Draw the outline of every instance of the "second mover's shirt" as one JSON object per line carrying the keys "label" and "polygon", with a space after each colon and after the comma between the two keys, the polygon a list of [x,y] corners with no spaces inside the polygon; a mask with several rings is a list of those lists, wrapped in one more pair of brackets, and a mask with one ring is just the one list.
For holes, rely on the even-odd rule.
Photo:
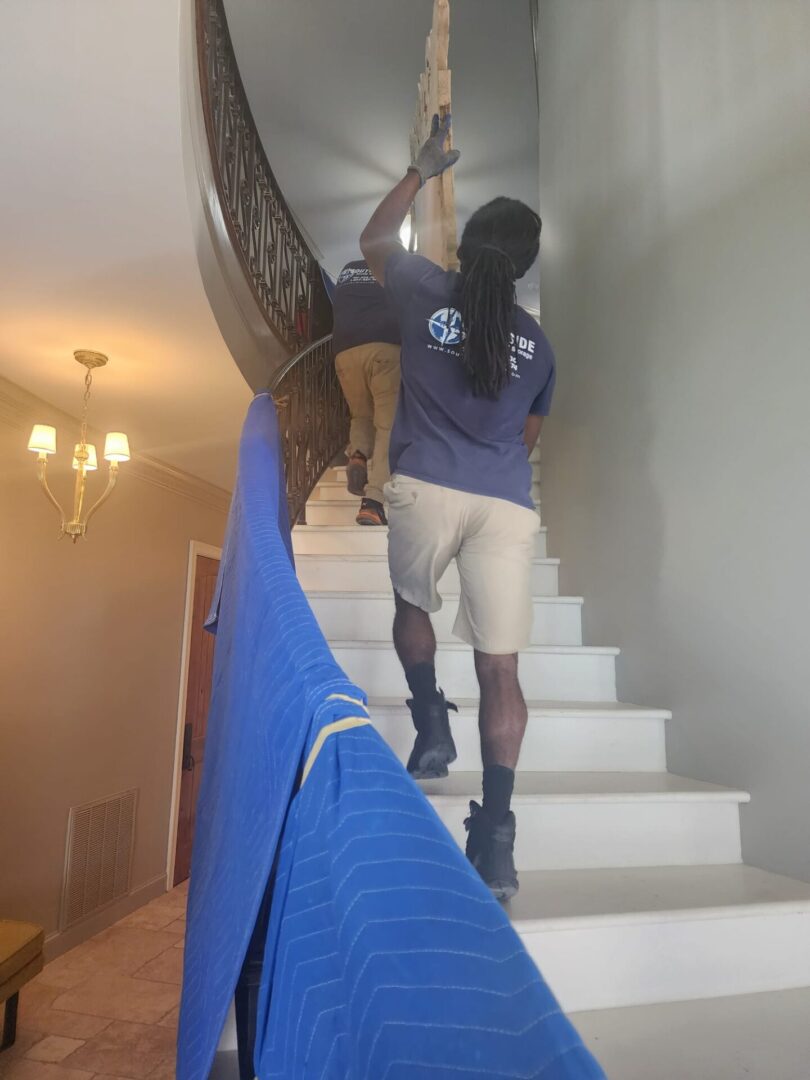
{"label": "second mover's shirt", "polygon": [[337,279],[333,302],[333,348],[336,353],[374,342],[382,342],[396,345],[400,343],[400,332],[396,313],[384,290],[375,280],[365,261],[353,261],[344,267]]}
{"label": "second mover's shirt", "polygon": [[459,490],[501,498],[532,508],[531,469],[523,436],[527,416],[548,414],[555,381],[554,356],[545,334],[526,310],[516,307],[511,342],[511,378],[496,401],[473,395],[462,362],[463,325],[459,311],[452,305],[459,274],[445,271],[424,257],[403,251],[392,254],[385,267],[385,287],[399,315],[402,338],[400,398],[390,441],[390,471]]}

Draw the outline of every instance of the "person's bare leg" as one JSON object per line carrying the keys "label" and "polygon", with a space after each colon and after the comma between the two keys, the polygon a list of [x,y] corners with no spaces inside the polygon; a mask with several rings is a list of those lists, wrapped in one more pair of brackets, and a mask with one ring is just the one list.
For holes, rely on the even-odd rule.
{"label": "person's bare leg", "polygon": [[429,614],[406,601],[395,592],[396,609],[393,628],[394,644],[413,697],[408,703],[417,733],[415,744],[407,765],[408,771],[416,778],[426,779],[447,776],[447,765],[456,759],[456,751],[449,725],[448,708],[456,708],[445,701],[443,693],[437,688],[435,666],[436,640]]}
{"label": "person's bare leg", "polygon": [[428,664],[435,667],[436,640],[429,614],[405,600],[395,591],[395,616],[393,626],[393,638],[396,651],[407,677],[409,671],[419,664]]}
{"label": "person's bare leg", "polygon": [[527,723],[527,709],[518,678],[518,655],[494,655],[475,651],[475,663],[480,689],[479,728],[481,744],[482,763],[485,769],[490,766],[499,765],[515,771]]}

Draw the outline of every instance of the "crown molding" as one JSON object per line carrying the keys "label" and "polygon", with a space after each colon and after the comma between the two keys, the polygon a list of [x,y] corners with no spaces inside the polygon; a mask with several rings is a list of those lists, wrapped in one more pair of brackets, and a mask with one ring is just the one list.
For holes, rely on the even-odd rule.
{"label": "crown molding", "polygon": [[[156,458],[135,452],[127,466],[127,475],[226,514],[230,507],[231,493],[219,487]],[[64,425],[79,425],[79,420],[0,375],[0,422],[18,430],[25,430],[32,422],[35,415],[39,417],[46,411]]]}

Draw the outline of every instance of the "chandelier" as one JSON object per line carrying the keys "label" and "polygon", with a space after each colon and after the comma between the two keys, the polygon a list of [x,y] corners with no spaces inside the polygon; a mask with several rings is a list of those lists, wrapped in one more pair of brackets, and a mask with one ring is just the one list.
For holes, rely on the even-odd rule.
{"label": "chandelier", "polygon": [[98,460],[95,446],[87,441],[87,414],[94,369],[106,365],[109,359],[101,353],[87,350],[74,351],[75,360],[86,368],[85,385],[79,442],[74,445],[73,468],[76,472],[72,515],[69,519],[48,486],[47,473],[48,455],[56,453],[56,428],[49,425],[35,424],[27,448],[37,454],[37,471],[39,482],[47,499],[55,507],[61,518],[60,539],[67,534],[75,542],[86,533],[87,525],[93,515],[110,496],[118,478],[119,463],[131,459],[127,435],[122,432],[109,432],[106,436],[103,456],[108,463],[108,480],[105,490],[86,512],[84,508],[87,474],[98,469]]}

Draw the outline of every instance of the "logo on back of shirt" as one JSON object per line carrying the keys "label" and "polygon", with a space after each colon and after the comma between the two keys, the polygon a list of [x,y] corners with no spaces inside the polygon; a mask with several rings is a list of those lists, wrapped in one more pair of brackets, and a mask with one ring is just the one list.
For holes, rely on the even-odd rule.
{"label": "logo on back of shirt", "polygon": [[436,310],[428,319],[428,326],[432,337],[442,345],[458,345],[464,337],[464,331],[461,314],[458,310],[452,307],[446,307]]}

